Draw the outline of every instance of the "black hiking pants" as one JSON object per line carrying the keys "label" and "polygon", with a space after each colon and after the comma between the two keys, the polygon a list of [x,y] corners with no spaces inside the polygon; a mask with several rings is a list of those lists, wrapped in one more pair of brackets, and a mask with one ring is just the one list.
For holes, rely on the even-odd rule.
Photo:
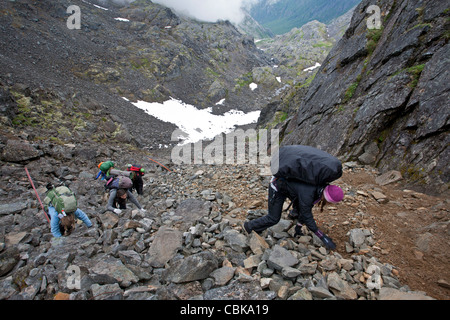
{"label": "black hiking pants", "polygon": [[280,221],[282,213],[283,207],[284,202],[288,196],[287,194],[281,191],[276,191],[271,187],[269,185],[268,206],[268,214],[263,217],[249,221],[247,225],[249,229],[253,230],[258,233],[259,233],[275,225]]}

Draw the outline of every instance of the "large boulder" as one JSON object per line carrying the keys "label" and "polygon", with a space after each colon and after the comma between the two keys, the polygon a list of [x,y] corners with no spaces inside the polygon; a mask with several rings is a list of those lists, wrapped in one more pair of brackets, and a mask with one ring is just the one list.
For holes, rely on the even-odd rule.
{"label": "large boulder", "polygon": [[197,254],[189,256],[181,260],[177,260],[167,271],[165,275],[166,281],[177,283],[181,283],[190,282],[207,278],[211,272],[218,268],[218,261],[216,257],[212,252],[208,251],[204,251]]}
{"label": "large boulder", "polygon": [[21,162],[38,158],[43,155],[43,151],[36,149],[36,147],[25,141],[12,139],[9,139],[7,142],[2,154],[2,160],[8,162]]}
{"label": "large boulder", "polygon": [[148,256],[148,260],[149,264],[153,267],[161,268],[174,257],[177,252],[182,246],[182,235],[181,231],[163,226],[158,231],[149,249]]}

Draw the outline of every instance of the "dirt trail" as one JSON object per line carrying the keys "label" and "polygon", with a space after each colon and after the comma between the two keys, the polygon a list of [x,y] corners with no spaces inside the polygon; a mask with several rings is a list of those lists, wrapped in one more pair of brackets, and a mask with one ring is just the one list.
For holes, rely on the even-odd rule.
{"label": "dirt trail", "polygon": [[[318,225],[337,243],[339,253],[345,257],[349,257],[355,253],[347,253],[345,243],[349,241],[348,233],[351,229],[358,228],[369,229],[373,231],[376,244],[365,254],[375,256],[379,261],[393,265],[398,272],[398,277],[401,283],[407,285],[414,291],[422,291],[439,300],[450,300],[450,294],[450,230],[449,226],[450,216],[450,202],[446,196],[436,197],[407,189],[403,180],[383,186],[376,183],[375,178],[380,175],[374,170],[363,168],[352,168],[344,171],[342,178],[335,182],[345,188],[346,196],[342,203],[326,207],[321,214],[319,207],[314,207],[313,212]],[[225,187],[233,194],[236,207],[241,209],[237,213],[238,217],[245,219],[247,210],[252,208],[261,209],[267,209],[267,190],[260,190],[256,192],[249,192],[251,184],[245,176],[229,176],[229,185]],[[372,194],[375,190],[386,196],[385,200],[377,201]],[[217,182],[224,185],[228,182],[226,178]],[[237,181],[247,181],[247,183],[237,183]]]}

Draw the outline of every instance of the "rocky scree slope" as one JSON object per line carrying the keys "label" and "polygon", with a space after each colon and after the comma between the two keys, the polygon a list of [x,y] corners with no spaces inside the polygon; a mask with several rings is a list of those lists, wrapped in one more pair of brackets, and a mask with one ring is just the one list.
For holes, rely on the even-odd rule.
{"label": "rocky scree slope", "polygon": [[[171,167],[169,157],[161,151],[149,153],[137,147],[146,133],[135,135],[135,128],[124,122],[125,114],[117,113],[113,102],[102,91],[103,85],[67,77],[56,69],[48,74],[47,63],[40,65],[42,73],[54,77],[43,77],[40,84],[33,62],[39,64],[40,59],[8,60],[18,70],[2,77],[0,94],[2,127],[0,138],[2,198],[0,206],[0,299],[224,299],[346,299],[431,298],[422,291],[422,284],[410,288],[400,280],[408,266],[384,262],[390,255],[379,258],[379,234],[367,226],[367,222],[387,219],[381,215],[371,218],[372,212],[362,210],[374,201],[375,207],[379,206],[378,200],[370,198],[363,202],[356,201],[359,210],[355,213],[355,198],[364,196],[352,188],[352,184],[344,186],[353,198],[347,198],[344,207],[351,208],[344,221],[327,224],[325,230],[333,229],[337,237],[340,229],[350,232],[335,238],[340,247],[338,252],[327,252],[311,233],[301,238],[292,238],[292,224],[285,216],[281,224],[259,236],[254,234],[246,236],[239,225],[241,221],[266,214],[267,178],[260,176],[260,168],[227,166],[219,167]],[[121,168],[128,163],[141,163],[148,169],[144,196],[138,199],[148,211],[144,214],[129,208],[119,216],[105,210],[106,200],[102,183],[93,180],[98,162],[113,159]],[[77,193],[79,205],[95,223],[91,230],[80,224],[71,236],[54,240],[25,173],[24,166],[28,168],[42,197],[48,182],[65,183]],[[421,232],[420,248],[428,259],[426,244],[448,225],[444,220],[448,211],[445,202],[438,202],[432,210],[434,222]],[[73,289],[70,285],[68,270],[70,266],[78,266],[81,272],[80,287]],[[18,14],[17,30],[24,30],[32,17]],[[11,52],[19,56],[23,54],[18,33]],[[175,172],[169,172],[150,161],[149,156],[160,161]],[[440,287],[445,290],[447,276],[444,271],[439,274]],[[37,4],[17,1],[9,3],[30,8]],[[349,174],[354,165],[347,164],[345,175]],[[66,83],[78,89],[73,91],[62,85]],[[56,15],[65,24],[63,11]],[[3,35],[8,30],[8,24],[2,24]],[[446,295],[433,293],[433,297],[442,298]],[[409,212],[401,212],[403,217],[409,217]],[[11,17],[3,11],[2,18]],[[31,70],[27,79],[26,66]]]}
{"label": "rocky scree slope", "polygon": [[[34,1],[19,0],[0,2],[0,44],[1,82],[9,88],[18,83],[30,88],[53,92],[53,94],[66,98],[76,96],[79,100],[88,101],[117,116],[127,125],[141,147],[154,147],[160,143],[169,144],[174,127],[151,117],[140,111],[121,97],[125,97],[132,101],[143,100],[150,102],[161,102],[173,97],[201,108],[216,107],[213,111],[220,114],[233,108],[245,111],[256,111],[267,103],[263,83],[259,90],[252,91],[248,86],[252,81],[252,70],[269,64],[269,60],[255,45],[252,38],[242,35],[228,22],[204,23],[177,16],[168,8],[143,0],[134,2],[128,6],[105,5],[97,1]],[[66,11],[70,5],[78,5],[81,11],[81,30],[70,30],[65,26],[70,15]],[[216,102],[226,97],[225,105],[215,107]]]}
{"label": "rocky scree slope", "polygon": [[[405,263],[404,253],[412,252],[408,238],[392,223],[386,223],[386,197],[376,198],[368,195],[382,187],[366,185],[355,187],[351,178],[358,166],[351,163],[345,164],[344,180],[340,182],[346,191],[346,199],[336,215],[336,208],[328,208],[325,214],[316,213],[324,230],[333,236],[339,247],[335,252],[328,252],[316,237],[305,229],[305,237],[293,237],[293,223],[285,215],[280,223],[262,234],[245,235],[240,222],[267,214],[266,203],[268,180],[259,166],[173,166],[168,151],[160,150],[150,153],[133,146],[133,137],[123,129],[114,116],[86,109],[86,113],[61,111],[64,105],[71,102],[38,90],[15,86],[1,89],[3,105],[9,106],[10,118],[4,116],[0,145],[1,184],[0,225],[0,299],[48,300],[53,299],[89,300],[94,299],[171,300],[203,299],[276,300],[361,299],[418,299],[445,298],[446,273],[440,269],[431,272],[430,286],[413,281],[407,286],[402,280],[408,275],[429,273],[447,256],[434,253],[434,248],[448,224],[448,204],[439,200],[427,215],[409,203],[410,197],[401,200],[388,215],[395,218],[397,210],[407,210],[398,213],[410,223],[406,231],[418,231],[416,255],[421,255],[434,264],[418,271],[415,264]],[[147,170],[143,195],[137,198],[148,212],[142,213],[131,205],[119,215],[106,210],[107,196],[101,181],[94,181],[98,163],[107,159],[115,161],[118,168],[125,168],[126,163],[141,163]],[[80,223],[70,237],[54,238],[25,173],[26,166],[42,199],[48,182],[67,184],[76,194],[79,207],[89,216],[94,225],[90,230]],[[413,229],[416,214],[429,222],[425,229]],[[80,271],[80,286],[74,287],[70,271],[75,269]],[[28,118],[13,115],[17,108],[28,108]],[[413,194],[423,205],[425,195]],[[53,116],[45,118],[38,116],[41,111]],[[171,171],[155,164],[151,159],[157,160]],[[399,244],[401,253],[390,254]],[[122,138],[132,139],[127,144]],[[431,287],[433,295],[426,294]]]}
{"label": "rocky scree slope", "polygon": [[[276,300],[433,299],[424,292],[414,290],[400,281],[401,272],[393,264],[381,262],[376,256],[378,237],[370,227],[347,221],[348,232],[338,251],[330,252],[323,248],[320,240],[306,230],[303,237],[293,237],[293,222],[284,216],[280,223],[260,235],[254,233],[247,235],[242,231],[241,221],[264,215],[268,178],[260,175],[261,168],[254,166],[174,166],[162,161],[172,172],[152,164],[145,156],[136,152],[134,160],[142,162],[148,170],[145,180],[144,195],[137,197],[147,210],[145,214],[131,207],[118,215],[104,209],[106,201],[102,183],[93,179],[95,172],[92,167],[92,161],[60,162],[45,156],[28,164],[39,193],[43,194],[46,182],[58,178],[73,189],[78,195],[79,205],[90,217],[94,225],[90,230],[81,223],[69,237],[53,238],[43,214],[23,171],[23,164],[5,163],[2,167],[2,194],[8,194],[7,200],[0,205],[0,227],[2,231],[0,253],[0,299],[124,300],[178,300],[199,299]],[[80,271],[79,286],[74,288],[70,272],[74,267]],[[110,154],[112,159],[125,159],[127,154],[118,149]],[[345,168],[345,175],[351,175],[355,165]],[[345,205],[352,208],[355,198],[348,198]]]}
{"label": "rocky scree slope", "polygon": [[449,11],[446,3],[441,1],[399,1],[378,1],[377,5],[381,8],[382,29],[371,30],[367,28],[367,9],[372,1],[363,1],[356,9],[350,26],[344,36],[332,50],[317,73],[301,103],[298,113],[286,122],[283,144],[303,144],[315,146],[348,160],[355,160],[375,166],[382,171],[397,170],[416,188],[430,192],[442,193],[448,190],[449,177],[448,166],[449,151],[448,147],[449,87],[446,77],[448,66],[449,47],[448,43]]}

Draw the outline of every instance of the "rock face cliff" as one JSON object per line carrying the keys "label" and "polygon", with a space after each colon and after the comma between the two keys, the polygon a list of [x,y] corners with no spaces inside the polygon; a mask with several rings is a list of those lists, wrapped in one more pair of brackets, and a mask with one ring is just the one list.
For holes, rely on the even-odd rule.
{"label": "rock face cliff", "polygon": [[[378,167],[381,171],[398,170],[416,187],[425,187],[428,192],[442,192],[448,190],[450,175],[448,168],[449,148],[449,90],[448,73],[450,48],[448,44],[449,10],[445,1],[375,1],[364,0],[356,9],[350,26],[343,37],[330,53],[319,70],[299,108],[298,112],[289,122],[286,128],[283,144],[303,144],[317,147],[339,156],[345,160],[355,160]],[[381,10],[381,29],[369,29],[367,21],[373,16],[373,12],[367,12],[370,5],[376,4]]]}
{"label": "rock face cliff", "polygon": [[320,66],[326,58],[334,46],[341,38],[350,24],[351,19],[353,15],[353,9],[342,16],[337,18],[327,25],[315,20],[310,22],[299,28],[294,28],[289,32],[283,35],[279,35],[272,39],[266,39],[257,43],[258,47],[271,55],[277,64],[277,68],[273,69],[280,78],[283,86],[277,93],[273,100],[267,106],[262,109],[260,117],[258,121],[258,127],[270,129],[275,128],[280,128],[283,124],[284,120],[292,116],[298,111],[299,103],[306,93],[310,83],[312,82]]}

